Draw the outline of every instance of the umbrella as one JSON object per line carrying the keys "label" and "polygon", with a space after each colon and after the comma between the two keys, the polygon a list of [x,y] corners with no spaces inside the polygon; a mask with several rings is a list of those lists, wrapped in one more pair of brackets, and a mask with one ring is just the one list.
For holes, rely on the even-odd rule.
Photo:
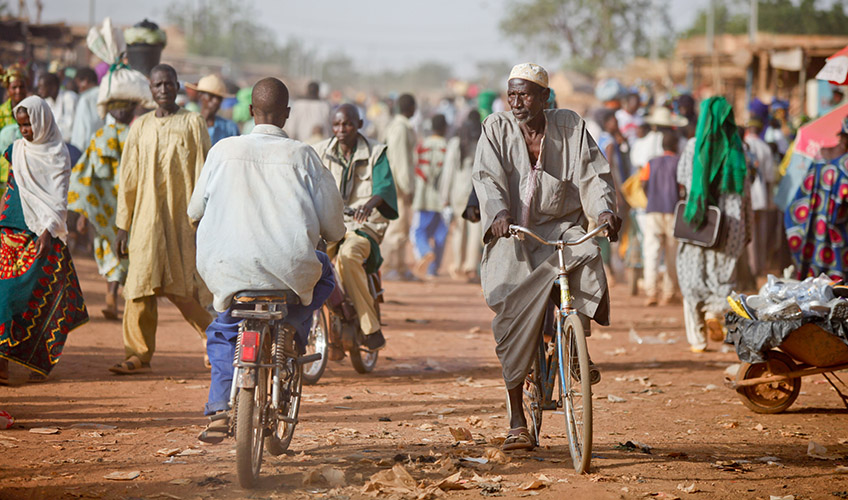
{"label": "umbrella", "polygon": [[833,84],[838,85],[844,85],[848,84],[848,46],[828,58],[825,65],[820,72],[816,75],[816,79],[829,81]]}
{"label": "umbrella", "polygon": [[848,104],[843,104],[817,119],[799,128],[796,136],[795,153],[801,154],[809,158],[814,159],[819,158],[821,149],[837,145],[838,141],[838,134],[841,129],[843,120],[848,116]]}

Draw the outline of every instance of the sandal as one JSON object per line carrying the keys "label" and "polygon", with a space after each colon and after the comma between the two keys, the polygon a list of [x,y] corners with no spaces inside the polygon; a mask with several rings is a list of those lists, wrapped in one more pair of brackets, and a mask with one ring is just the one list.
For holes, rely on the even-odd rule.
{"label": "sandal", "polygon": [[109,368],[112,373],[125,375],[143,373],[147,373],[151,371],[150,364],[141,362],[137,356],[131,356],[130,358]]}
{"label": "sandal", "polygon": [[716,318],[712,318],[705,321],[705,329],[707,330],[708,338],[715,342],[723,342],[726,336],[722,324],[720,320]]}
{"label": "sandal", "polygon": [[228,412],[222,410],[209,417],[210,422],[202,432],[197,437],[198,440],[208,444],[217,444],[223,441],[229,434],[229,416]]}
{"label": "sandal", "polygon": [[511,429],[508,433],[501,448],[503,451],[532,450],[537,446],[527,427],[518,427],[520,428]]}

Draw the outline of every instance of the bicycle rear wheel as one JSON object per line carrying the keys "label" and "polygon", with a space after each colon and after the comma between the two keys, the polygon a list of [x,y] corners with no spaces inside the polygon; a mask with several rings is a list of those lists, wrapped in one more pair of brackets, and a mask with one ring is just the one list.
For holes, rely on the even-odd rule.
{"label": "bicycle rear wheel", "polygon": [[582,324],[576,314],[570,314],[563,321],[562,328],[557,337],[557,347],[559,362],[558,372],[559,376],[560,397],[565,415],[570,452],[574,468],[577,473],[587,473],[590,467],[592,448],[592,395],[588,349]]}
{"label": "bicycle rear wheel", "polygon": [[[269,368],[254,368],[256,372],[256,384],[254,388],[243,388],[239,390],[237,398],[236,419],[236,451],[237,473],[240,485],[245,489],[254,488],[259,477],[262,462],[266,415],[269,401],[269,382],[271,375]],[[271,340],[268,325],[261,325],[259,330],[262,337],[261,350],[258,363],[267,365],[271,363]]]}
{"label": "bicycle rear wheel", "polygon": [[[271,430],[265,441],[266,448],[272,455],[277,456],[282,454],[287,450],[291,443],[298,418],[303,382],[303,366],[287,355],[281,357],[276,362],[284,366],[284,370],[281,370],[280,393],[280,408],[271,426]],[[296,348],[292,331],[285,333],[281,331],[280,335],[284,335],[284,339],[278,347],[292,355],[296,354]]]}

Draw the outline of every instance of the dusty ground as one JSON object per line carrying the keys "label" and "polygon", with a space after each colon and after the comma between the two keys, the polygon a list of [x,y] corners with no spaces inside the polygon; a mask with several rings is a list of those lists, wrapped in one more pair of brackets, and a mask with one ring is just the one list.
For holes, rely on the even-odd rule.
{"label": "dusty ground", "polygon": [[[251,492],[237,487],[232,440],[216,446],[202,446],[195,438],[205,421],[201,415],[208,385],[208,372],[202,366],[199,341],[170,305],[162,306],[153,374],[131,377],[112,376],[106,368],[122,358],[120,324],[101,319],[103,285],[91,260],[78,256],[76,260],[93,321],[70,335],[63,359],[46,385],[21,384],[0,389],[0,406],[18,420],[12,430],[0,431],[0,499],[71,498],[227,499],[232,498],[364,498],[363,485],[375,474],[399,463],[416,479],[430,485],[459,469],[463,480],[477,474],[492,486],[443,493],[446,498],[475,498],[489,494],[506,497],[575,498],[769,498],[793,495],[797,498],[848,498],[848,450],[846,412],[835,393],[820,377],[805,378],[801,396],[788,413],[772,416],[752,414],[722,382],[724,369],[737,361],[734,353],[691,354],[685,344],[680,306],[645,309],[620,286],[612,290],[614,310],[612,327],[596,329],[589,346],[605,377],[595,389],[595,456],[591,475],[576,476],[569,461],[563,414],[545,413],[542,449],[512,456],[509,462],[454,468],[458,456],[483,457],[490,441],[506,432],[504,397],[489,322],[491,317],[477,286],[443,280],[424,284],[388,284],[384,317],[389,344],[372,375],[357,375],[348,363],[331,363],[318,386],[308,387],[290,456],[265,457],[261,487]],[[827,447],[837,460],[819,460],[806,456],[810,439]],[[455,444],[448,427],[466,427],[480,443]],[[651,446],[650,454],[616,448],[629,440]],[[105,480],[108,473],[138,471],[138,478],[126,481]],[[168,459],[155,453],[161,449],[198,450]],[[665,344],[633,343],[631,327],[640,338],[664,338]],[[541,473],[548,480],[540,490],[522,490]],[[32,428],[57,428],[56,434],[33,434]],[[348,486],[331,488],[321,473]],[[733,460],[738,464],[721,471],[716,463]]]}

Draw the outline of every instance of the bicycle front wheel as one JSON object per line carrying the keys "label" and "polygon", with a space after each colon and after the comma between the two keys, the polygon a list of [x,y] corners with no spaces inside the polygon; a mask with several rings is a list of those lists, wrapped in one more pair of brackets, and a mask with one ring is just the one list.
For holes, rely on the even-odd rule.
{"label": "bicycle front wheel", "polygon": [[565,415],[570,452],[574,468],[577,473],[588,473],[591,460],[593,431],[592,418],[592,395],[588,349],[584,330],[577,314],[571,314],[565,318],[557,338],[557,347],[559,362],[559,377],[560,397]]}

